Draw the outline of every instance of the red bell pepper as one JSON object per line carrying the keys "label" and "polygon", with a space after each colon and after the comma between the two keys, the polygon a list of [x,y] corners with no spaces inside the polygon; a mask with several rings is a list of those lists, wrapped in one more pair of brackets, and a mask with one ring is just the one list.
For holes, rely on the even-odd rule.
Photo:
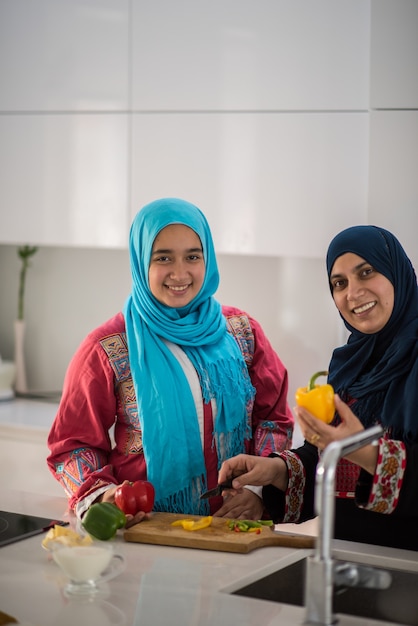
{"label": "red bell pepper", "polygon": [[134,515],[140,511],[147,513],[151,512],[154,504],[155,492],[153,485],[147,481],[139,480],[134,482],[125,482],[120,486],[117,489],[115,493],[115,504],[126,514]]}

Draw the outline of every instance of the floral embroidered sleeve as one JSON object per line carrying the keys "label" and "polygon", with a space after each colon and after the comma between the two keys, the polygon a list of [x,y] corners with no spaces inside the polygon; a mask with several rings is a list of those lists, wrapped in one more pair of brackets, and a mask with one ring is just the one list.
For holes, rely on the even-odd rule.
{"label": "floral embroidered sleeve", "polygon": [[397,508],[404,481],[406,466],[406,445],[401,441],[382,438],[379,441],[378,459],[375,473],[373,477],[363,471],[360,474],[356,489],[356,504],[361,507],[378,513],[389,514],[393,513]]}
{"label": "floral embroidered sleeve", "polygon": [[302,510],[306,479],[306,473],[303,465],[299,457],[293,451],[287,451],[280,455],[286,462],[288,473],[288,487],[285,493],[284,508],[284,513],[282,522],[287,523],[295,523],[299,521],[300,514]]}
{"label": "floral embroidered sleeve", "polygon": [[305,521],[314,516],[314,501],[315,473],[318,457],[317,448],[306,442],[303,446],[297,449],[284,451],[279,454],[273,454],[269,456],[279,456],[285,461],[288,472],[288,489],[284,492],[270,485],[263,487],[262,495],[266,507],[275,523],[297,523]]}

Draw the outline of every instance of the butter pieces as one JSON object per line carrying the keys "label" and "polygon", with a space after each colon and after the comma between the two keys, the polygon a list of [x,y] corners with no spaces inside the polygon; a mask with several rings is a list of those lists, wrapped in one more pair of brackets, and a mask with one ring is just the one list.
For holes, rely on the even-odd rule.
{"label": "butter pieces", "polygon": [[69,528],[58,525],[54,525],[47,533],[42,541],[42,547],[48,550],[51,543],[60,543],[69,546],[83,546],[90,545],[93,541],[89,535],[81,535]]}

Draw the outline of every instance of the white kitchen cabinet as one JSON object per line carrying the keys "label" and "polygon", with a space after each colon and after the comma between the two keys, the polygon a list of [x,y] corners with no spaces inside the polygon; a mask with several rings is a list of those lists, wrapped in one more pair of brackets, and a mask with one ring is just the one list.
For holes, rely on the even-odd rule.
{"label": "white kitchen cabinet", "polygon": [[181,195],[197,203],[207,212],[221,253],[320,256],[334,230],[365,215],[367,160],[368,51],[370,19],[369,2],[353,0],[349,3],[272,0],[215,0],[209,4],[192,0],[156,0],[147,4],[141,0],[36,0],[3,0],[0,4],[0,185],[1,190],[0,237],[1,243],[126,248],[131,216],[147,201],[165,195]]}
{"label": "white kitchen cabinet", "polygon": [[142,0],[133,0],[133,27],[132,106],[134,110],[160,111],[259,110],[332,110],[366,109],[368,105],[368,74],[370,11],[369,2],[354,0],[349,2],[289,0],[214,0],[207,2],[192,0],[154,0],[145,4]]}
{"label": "white kitchen cabinet", "polygon": [[371,75],[370,106],[375,109],[418,109],[418,2],[414,0],[371,0]]}
{"label": "white kitchen cabinet", "polygon": [[64,496],[64,490],[54,478],[48,468],[46,460],[48,455],[47,438],[58,406],[51,403],[19,399],[0,402],[0,474],[2,478],[2,485],[12,491],[21,491],[53,496]]}
{"label": "white kitchen cabinet", "polygon": [[0,111],[125,111],[128,107],[129,81],[129,52],[130,0],[4,0],[0,1]]}
{"label": "white kitchen cabinet", "polygon": [[418,110],[413,111],[375,111],[371,113],[370,146],[370,178],[368,223],[379,225],[388,229],[398,236],[418,272],[418,251],[417,246],[418,224]]}
{"label": "white kitchen cabinet", "polygon": [[365,223],[367,215],[368,137],[368,113],[309,113],[163,114],[136,114],[133,118],[132,143],[132,205],[134,213],[144,204],[158,197],[171,196],[182,197],[196,204],[205,212],[212,227],[217,250],[222,253],[253,254],[296,257],[324,257],[329,240],[341,229],[352,224]]}
{"label": "white kitchen cabinet", "polygon": [[41,245],[61,245],[126,247],[129,217],[128,212],[128,120],[126,114],[103,115],[95,114],[55,114],[41,115],[17,114],[13,115],[0,115],[0,183],[1,195],[0,230],[2,243],[24,243],[31,242]]}

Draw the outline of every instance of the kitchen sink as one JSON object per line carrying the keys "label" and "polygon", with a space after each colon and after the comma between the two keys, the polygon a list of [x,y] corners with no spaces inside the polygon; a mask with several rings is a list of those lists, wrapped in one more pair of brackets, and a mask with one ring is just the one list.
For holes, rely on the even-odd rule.
{"label": "kitchen sink", "polygon": [[[354,587],[343,584],[335,584],[333,594],[333,614],[337,613],[411,626],[418,626],[418,571],[373,566],[374,575],[384,588]],[[297,561],[274,572],[233,592],[237,595],[299,606],[305,606],[304,591],[305,587],[307,560],[306,556]],[[346,562],[335,559],[335,566],[343,567]],[[370,570],[369,566],[365,565],[366,572]]]}

